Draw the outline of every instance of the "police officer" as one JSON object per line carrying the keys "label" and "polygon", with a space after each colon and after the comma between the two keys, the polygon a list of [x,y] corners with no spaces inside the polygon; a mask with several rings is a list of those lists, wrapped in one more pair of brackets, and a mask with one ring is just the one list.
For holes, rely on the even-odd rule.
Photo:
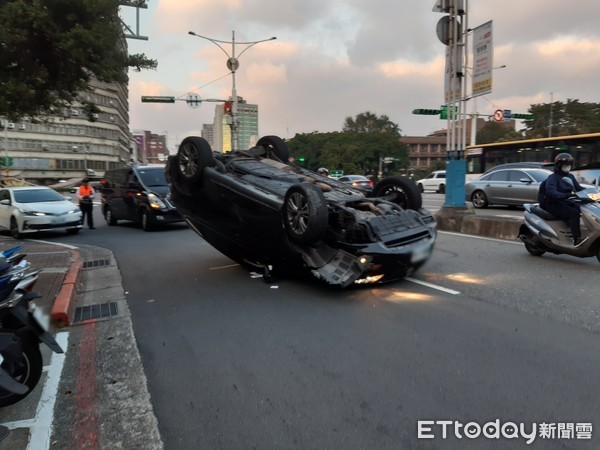
{"label": "police officer", "polygon": [[[579,204],[573,201],[574,191],[579,191],[584,189],[570,172],[574,158],[568,153],[561,153],[556,156],[555,161],[554,173],[549,176],[545,183],[545,204],[543,208],[558,218],[566,221],[569,224],[575,247],[581,243],[580,217],[580,208]],[[572,181],[572,185],[565,180],[566,177]]]}
{"label": "police officer", "polygon": [[95,192],[93,188],[89,185],[89,181],[87,178],[82,180],[82,185],[79,187],[78,192],[79,206],[82,212],[82,225],[84,225],[87,217],[87,224],[90,229],[95,229],[93,219],[93,200],[95,196]]}
{"label": "police officer", "polygon": [[329,175],[329,172],[327,168],[322,167],[318,169],[319,176],[320,175],[326,177],[330,176]]}

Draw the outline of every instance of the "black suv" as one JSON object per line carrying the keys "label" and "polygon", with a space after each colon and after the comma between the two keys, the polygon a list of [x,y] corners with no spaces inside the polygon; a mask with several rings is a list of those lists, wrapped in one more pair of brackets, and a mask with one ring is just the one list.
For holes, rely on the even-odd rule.
{"label": "black suv", "polygon": [[101,182],[102,206],[102,212],[108,225],[116,225],[118,220],[127,220],[139,223],[144,230],[148,231],[160,224],[176,222],[183,222],[183,218],[170,201],[170,187],[165,179],[163,166],[137,166],[110,170],[106,172]]}

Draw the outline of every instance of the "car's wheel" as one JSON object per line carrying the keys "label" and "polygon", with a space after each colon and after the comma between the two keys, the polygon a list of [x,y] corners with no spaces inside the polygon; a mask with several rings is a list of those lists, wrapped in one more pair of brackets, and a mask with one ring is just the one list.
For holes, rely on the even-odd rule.
{"label": "car's wheel", "polygon": [[422,207],[422,196],[416,183],[408,178],[399,176],[394,176],[381,179],[375,186],[372,192],[372,196],[377,197],[387,197],[387,200],[397,204],[403,208],[417,210]]}
{"label": "car's wheel", "polygon": [[474,207],[480,209],[487,208],[489,204],[486,194],[482,191],[481,190],[477,190],[472,194],[471,199],[472,202]]}
{"label": "car's wheel", "polygon": [[104,217],[105,215],[105,220],[109,226],[113,226],[117,224],[117,219],[115,219],[110,208],[110,207],[107,206],[105,210]]}
{"label": "car's wheel", "polygon": [[11,217],[10,224],[10,232],[13,238],[18,239],[19,239],[23,236],[22,235],[19,229],[17,221],[15,217]]}
{"label": "car's wheel", "polygon": [[212,167],[216,165],[210,145],[204,138],[194,136],[185,138],[181,143],[179,147],[176,160],[174,161],[176,170],[176,179],[172,182],[183,184],[187,187],[192,187],[200,181],[204,168],[208,167]]}
{"label": "car's wheel", "polygon": [[70,228],[66,230],[68,234],[78,234],[80,230],[80,228]]}
{"label": "car's wheel", "polygon": [[600,262],[600,244],[597,244],[595,250],[595,255],[598,261]]}
{"label": "car's wheel", "polygon": [[17,403],[31,393],[39,381],[42,372],[43,364],[42,354],[39,347],[39,343],[35,337],[27,333],[21,339],[22,349],[16,360],[12,358],[5,358],[1,367],[15,379],[29,388],[27,392],[23,394],[17,394],[0,388],[0,408]]}
{"label": "car's wheel", "polygon": [[154,224],[152,218],[149,213],[147,209],[145,209],[145,208],[141,210],[140,217],[140,222],[141,226],[144,231],[150,231],[154,228]]}
{"label": "car's wheel", "polygon": [[289,150],[284,140],[277,136],[264,136],[257,141],[256,147],[263,147],[265,150],[268,158],[278,160],[284,163],[288,163],[289,159]]}
{"label": "car's wheel", "polygon": [[417,184],[419,192],[422,193],[424,192],[424,188],[422,184],[423,183],[418,183],[418,186]]}
{"label": "car's wheel", "polygon": [[283,220],[285,229],[290,239],[294,242],[300,244],[310,244],[322,238],[327,230],[328,222],[328,211],[327,204],[321,189],[312,184],[306,183],[301,184],[290,187],[285,196],[283,208]]}
{"label": "car's wheel", "polygon": [[444,194],[445,192],[445,185],[443,184],[441,184],[438,189],[438,193],[440,193]]}

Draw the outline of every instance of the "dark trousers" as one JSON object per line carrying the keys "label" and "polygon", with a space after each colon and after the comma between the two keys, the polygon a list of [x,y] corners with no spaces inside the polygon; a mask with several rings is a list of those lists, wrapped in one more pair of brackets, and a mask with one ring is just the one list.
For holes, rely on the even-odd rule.
{"label": "dark trousers", "polygon": [[93,228],[94,227],[93,216],[93,205],[91,204],[86,204],[80,203],[80,208],[82,212],[82,224],[83,226],[86,222],[86,216],[87,218],[87,224],[89,228]]}
{"label": "dark trousers", "polygon": [[574,202],[564,201],[566,202],[554,203],[550,203],[546,205],[545,209],[553,215],[560,219],[565,220],[568,224],[571,230],[572,235],[575,239],[581,237],[580,222],[580,206]]}

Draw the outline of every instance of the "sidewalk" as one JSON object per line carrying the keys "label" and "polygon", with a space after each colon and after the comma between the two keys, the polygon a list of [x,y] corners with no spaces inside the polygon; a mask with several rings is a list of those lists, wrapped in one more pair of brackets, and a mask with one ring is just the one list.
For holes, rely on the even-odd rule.
{"label": "sidewalk", "polygon": [[0,236],[0,251],[20,245],[32,267],[43,269],[33,290],[42,296],[35,301],[51,316],[56,337],[66,354],[55,354],[42,344],[45,369],[39,384],[30,395],[17,404],[0,409],[0,423],[10,429],[9,435],[0,442],[0,449],[22,450],[69,449],[107,449],[128,448],[162,449],[163,445],[149,395],[118,267],[111,251],[100,247],[56,245],[50,242],[30,240],[17,241],[5,236]]}

